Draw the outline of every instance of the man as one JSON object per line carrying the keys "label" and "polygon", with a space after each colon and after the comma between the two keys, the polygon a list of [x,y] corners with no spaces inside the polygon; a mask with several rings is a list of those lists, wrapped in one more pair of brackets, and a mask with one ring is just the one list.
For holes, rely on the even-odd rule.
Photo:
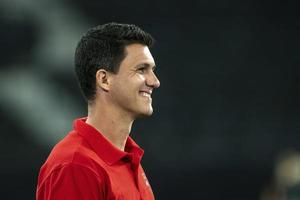
{"label": "man", "polygon": [[87,118],[78,119],[74,121],[74,129],[61,141],[54,147],[47,160],[41,168],[39,176],[36,196],[37,200],[58,200],[62,199],[83,200],[111,200],[115,199],[122,200],[153,200],[154,196],[140,162],[144,152],[129,136],[133,122],[137,118],[151,115],[153,111],[151,95],[154,89],[159,87],[160,83],[154,72],[155,62],[149,50],[153,42],[152,36],[134,25],[111,23],[91,28],[81,39],[76,49],[75,58],[75,66],[79,84],[84,96],[88,103],[88,114]]}

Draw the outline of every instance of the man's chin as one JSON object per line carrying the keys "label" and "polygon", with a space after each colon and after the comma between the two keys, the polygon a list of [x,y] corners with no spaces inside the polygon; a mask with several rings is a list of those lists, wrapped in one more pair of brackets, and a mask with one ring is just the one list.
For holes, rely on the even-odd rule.
{"label": "man's chin", "polygon": [[153,114],[153,109],[152,108],[145,111],[139,113],[136,117],[137,118],[149,117],[150,116]]}

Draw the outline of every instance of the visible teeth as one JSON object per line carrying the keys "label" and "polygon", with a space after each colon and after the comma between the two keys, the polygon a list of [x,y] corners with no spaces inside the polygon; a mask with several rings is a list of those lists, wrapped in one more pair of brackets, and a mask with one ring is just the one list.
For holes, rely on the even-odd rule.
{"label": "visible teeth", "polygon": [[145,92],[141,92],[142,96],[149,97],[150,97],[150,94],[149,94]]}

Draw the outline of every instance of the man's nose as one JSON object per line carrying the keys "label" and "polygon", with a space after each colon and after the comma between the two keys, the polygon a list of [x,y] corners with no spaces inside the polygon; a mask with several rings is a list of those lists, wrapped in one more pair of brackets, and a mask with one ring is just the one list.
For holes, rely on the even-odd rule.
{"label": "man's nose", "polygon": [[158,88],[160,86],[160,82],[158,78],[157,77],[154,72],[151,72],[151,73],[147,80],[147,85],[154,88]]}

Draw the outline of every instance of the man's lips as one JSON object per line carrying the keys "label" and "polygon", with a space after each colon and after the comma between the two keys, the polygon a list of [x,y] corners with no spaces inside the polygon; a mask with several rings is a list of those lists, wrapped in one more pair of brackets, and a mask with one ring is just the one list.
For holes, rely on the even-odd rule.
{"label": "man's lips", "polygon": [[143,90],[139,92],[142,96],[146,97],[151,98],[152,90]]}

